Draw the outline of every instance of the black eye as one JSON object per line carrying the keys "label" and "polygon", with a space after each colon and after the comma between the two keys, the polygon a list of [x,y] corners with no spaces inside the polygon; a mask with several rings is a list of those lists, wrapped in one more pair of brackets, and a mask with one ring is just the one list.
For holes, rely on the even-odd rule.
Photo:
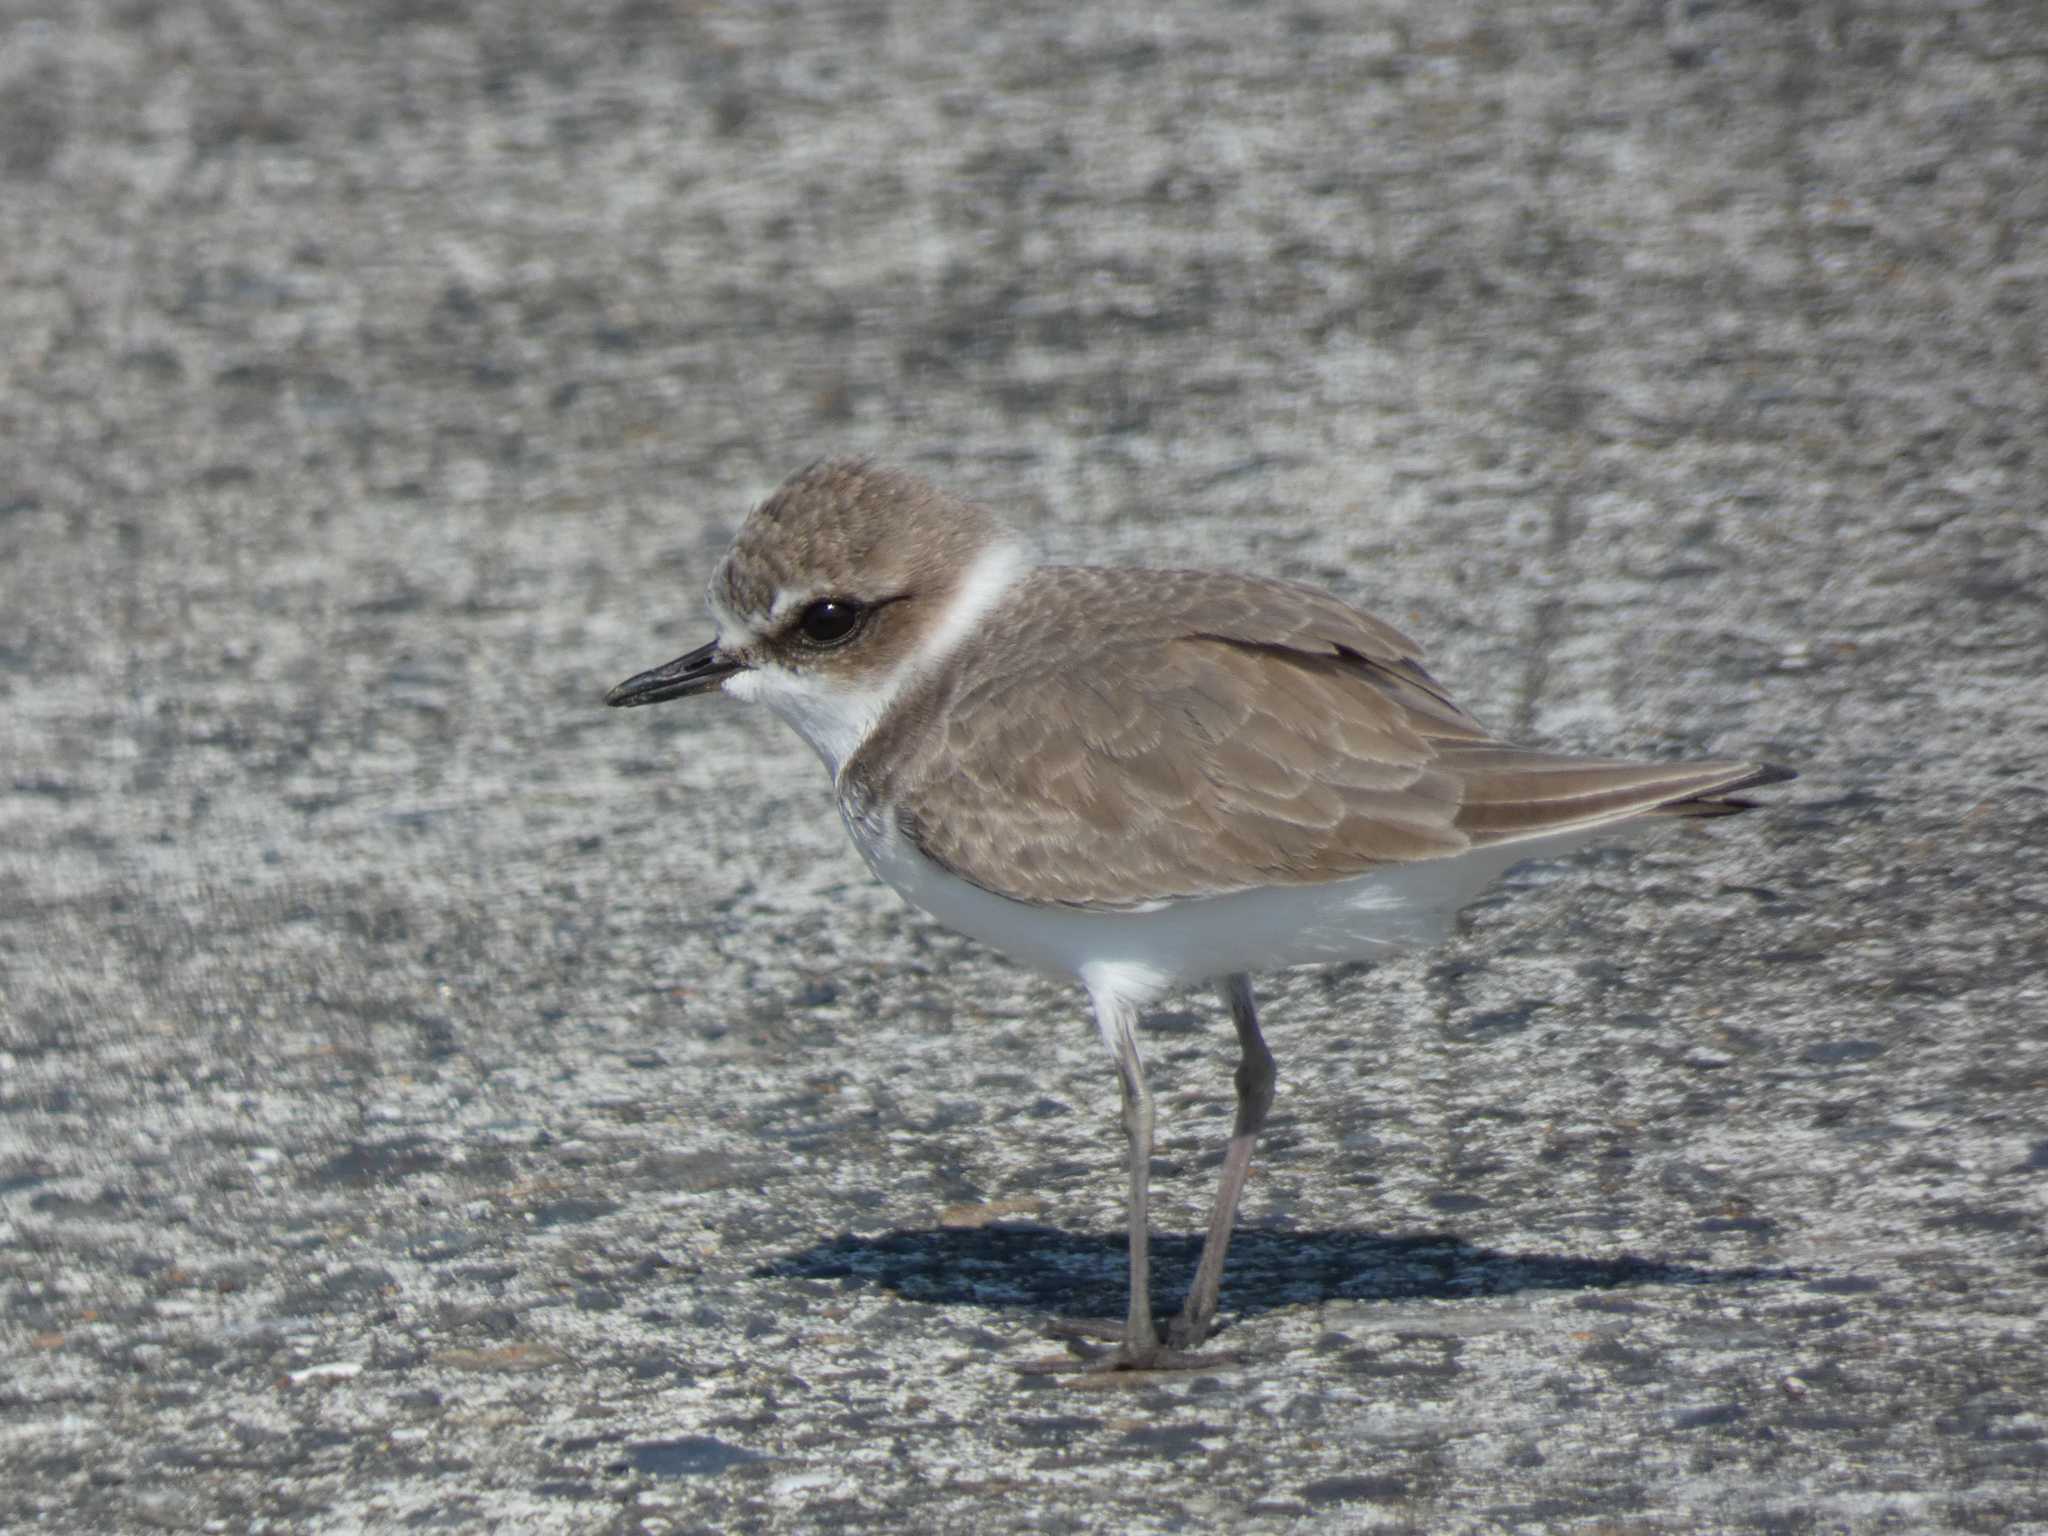
{"label": "black eye", "polygon": [[824,598],[812,602],[803,610],[798,622],[798,631],[806,642],[817,647],[830,647],[847,641],[858,627],[863,613],[862,605],[852,599],[840,598]]}

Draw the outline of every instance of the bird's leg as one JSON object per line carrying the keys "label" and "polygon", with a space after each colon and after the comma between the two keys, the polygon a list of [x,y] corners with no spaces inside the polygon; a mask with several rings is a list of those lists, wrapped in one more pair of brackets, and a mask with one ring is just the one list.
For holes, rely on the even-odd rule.
{"label": "bird's leg", "polygon": [[[1255,1139],[1270,1106],[1275,1078],[1274,1063],[1260,1035],[1248,976],[1234,975],[1223,984],[1223,996],[1230,1005],[1239,1036],[1241,1059],[1237,1074],[1237,1119],[1225,1160],[1222,1183],[1193,1289],[1166,1345],[1156,1330],[1150,1307],[1148,1186],[1155,1112],[1136,1044],[1137,1006],[1112,992],[1091,990],[1100,1029],[1118,1068],[1129,1157],[1129,1308],[1116,1354],[1095,1360],[1093,1370],[1148,1372],[1202,1368],[1237,1363],[1234,1356],[1195,1353],[1215,1317],[1224,1257]],[[1074,1323],[1055,1325],[1053,1332],[1073,1338],[1114,1336],[1110,1327]],[[1048,1368],[1042,1363],[1028,1367],[1035,1374]]]}
{"label": "bird's leg", "polygon": [[1173,1350],[1192,1350],[1205,1340],[1218,1308],[1221,1275],[1241,1193],[1249,1169],[1254,1143],[1271,1106],[1276,1078],[1275,1062],[1261,1035],[1249,976],[1235,973],[1222,981],[1220,991],[1232,1014],[1240,1045],[1240,1060],[1235,1077],[1237,1097],[1235,1122],[1223,1164],[1220,1186],[1193,1285],[1171,1330],[1170,1341]]}
{"label": "bird's leg", "polygon": [[1128,1144],[1129,1303],[1118,1363],[1139,1365],[1151,1362],[1159,1353],[1159,1341],[1151,1313],[1149,1291],[1149,1221],[1148,1188],[1154,1124],[1154,1102],[1146,1083],[1135,1037],[1138,1014],[1134,1005],[1111,994],[1096,999],[1098,1022],[1114,1056],[1121,1090],[1124,1128]]}

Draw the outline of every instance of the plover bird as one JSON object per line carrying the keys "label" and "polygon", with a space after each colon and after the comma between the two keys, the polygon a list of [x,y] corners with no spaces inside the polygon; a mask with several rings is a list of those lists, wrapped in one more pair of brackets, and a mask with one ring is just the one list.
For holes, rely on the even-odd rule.
{"label": "plover bird", "polygon": [[[631,707],[715,691],[766,704],[813,747],[831,774],[843,823],[870,869],[918,909],[1022,963],[1082,982],[1120,1080],[1128,1158],[1129,1304],[1114,1365],[1157,1368],[1192,1361],[1215,1320],[1225,1255],[1254,1143],[1274,1095],[1275,1063],[1261,1035],[1250,975],[1266,969],[1373,958],[1442,939],[1458,911],[1512,864],[1562,852],[1646,817],[1718,817],[1747,808],[1737,792],[1794,777],[1787,769],[1741,759],[1662,763],[1563,755],[1502,742],[1453,702],[1403,634],[1320,591],[1290,582],[1211,571],[1101,568],[1040,563],[994,515],[902,472],[839,460],[800,471],[750,514],[708,585],[716,639],[614,687],[606,702]],[[1149,1307],[1147,1182],[1155,1116],[1135,1036],[1141,1011],[1172,987],[1216,982],[1239,1037],[1235,1119],[1210,1224],[1187,1300],[1162,1339]]]}

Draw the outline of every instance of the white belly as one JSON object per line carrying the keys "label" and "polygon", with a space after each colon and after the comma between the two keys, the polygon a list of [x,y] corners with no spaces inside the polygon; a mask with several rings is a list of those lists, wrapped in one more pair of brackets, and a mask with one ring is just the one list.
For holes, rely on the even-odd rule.
{"label": "white belly", "polygon": [[1587,832],[1515,843],[1446,858],[1395,865],[1324,885],[1269,887],[1133,912],[1106,912],[1015,902],[962,879],[925,857],[883,816],[878,825],[841,807],[849,831],[872,870],[904,898],[942,923],[1038,970],[1083,978],[1114,969],[1123,991],[1142,1005],[1172,987],[1243,972],[1375,958],[1399,948],[1435,944],[1445,936],[1458,910],[1513,864],[1560,853],[1587,840]]}

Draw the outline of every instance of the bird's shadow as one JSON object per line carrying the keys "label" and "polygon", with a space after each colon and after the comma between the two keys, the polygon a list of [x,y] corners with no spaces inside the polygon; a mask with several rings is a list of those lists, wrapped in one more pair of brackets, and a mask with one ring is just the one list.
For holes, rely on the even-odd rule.
{"label": "bird's shadow", "polygon": [[[1222,1307],[1243,1317],[1310,1302],[1474,1298],[1536,1290],[1603,1291],[1636,1286],[1709,1284],[1799,1277],[1789,1269],[1711,1267],[1632,1256],[1601,1259],[1486,1249],[1437,1233],[1391,1236],[1349,1230],[1241,1230],[1233,1238],[1222,1287]],[[1038,1225],[1005,1224],[973,1229],[900,1229],[872,1236],[844,1234],[795,1252],[757,1271],[761,1277],[834,1281],[848,1289],[880,1289],[923,1304],[968,1304],[1066,1318],[1120,1317],[1125,1307],[1126,1248],[1124,1235],[1077,1235]],[[1194,1236],[1155,1235],[1152,1247],[1154,1306],[1173,1307],[1191,1280],[1201,1240]]]}

